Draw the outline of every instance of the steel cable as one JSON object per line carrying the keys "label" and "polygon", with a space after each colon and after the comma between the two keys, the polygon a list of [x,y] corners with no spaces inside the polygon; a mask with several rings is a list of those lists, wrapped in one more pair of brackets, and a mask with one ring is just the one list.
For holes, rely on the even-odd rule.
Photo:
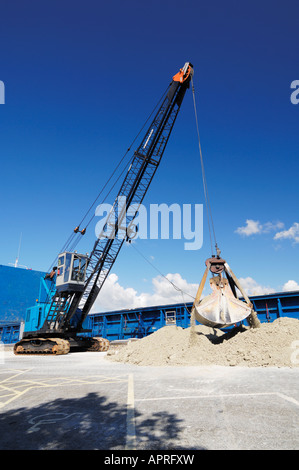
{"label": "steel cable", "polygon": [[[195,117],[196,125],[198,140],[199,151],[201,164],[203,184],[204,194],[205,198],[205,202],[207,213],[207,218],[211,248],[212,254],[213,256],[213,251],[212,232],[213,232],[214,241],[217,254],[218,254],[218,247],[216,238],[214,225],[211,208],[206,178],[204,166],[202,151],[200,139],[197,111],[193,79],[191,76],[192,90],[193,100]],[[212,226],[212,231],[211,230]]]}

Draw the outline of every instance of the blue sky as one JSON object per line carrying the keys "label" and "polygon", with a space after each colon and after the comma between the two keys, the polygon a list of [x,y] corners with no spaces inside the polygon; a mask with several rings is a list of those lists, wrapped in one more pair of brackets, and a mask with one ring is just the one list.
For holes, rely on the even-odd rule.
{"label": "blue sky", "polygon": [[[298,234],[299,106],[291,103],[291,81],[299,79],[298,1],[212,1],[214,2],[153,0],[147,3],[138,1],[22,1],[13,0],[1,4],[0,27],[0,79],[5,85],[5,105],[0,105],[1,204],[0,263],[7,264],[15,261],[21,232],[22,242],[19,262],[34,269],[46,270],[105,182],[152,110],[172,77],[189,59],[194,65],[194,80],[202,148],[218,244],[235,273],[256,289],[280,291],[290,279],[298,284]],[[204,200],[192,97],[191,89],[186,96],[162,161],[144,203],[202,204]],[[204,244],[199,251],[184,251],[184,240],[138,240],[135,246],[165,274],[179,274],[177,281],[194,290],[203,273],[205,259],[211,255],[206,222],[204,218]],[[160,289],[151,282],[158,274],[131,246],[124,246],[113,269],[116,295],[127,297],[129,287],[135,290],[135,297],[145,293],[149,296]],[[93,226],[85,239],[84,250],[90,251],[95,237]]]}

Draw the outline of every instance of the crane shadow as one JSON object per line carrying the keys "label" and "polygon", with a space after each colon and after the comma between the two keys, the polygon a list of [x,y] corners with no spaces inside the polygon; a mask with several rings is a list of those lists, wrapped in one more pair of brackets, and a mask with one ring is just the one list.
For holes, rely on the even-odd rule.
{"label": "crane shadow", "polygon": [[[59,398],[29,408],[23,407],[8,410],[0,415],[0,450],[111,450],[124,450],[126,445],[127,419],[127,405],[122,405],[96,393],[89,393],[81,398]],[[153,413],[150,418],[143,417],[141,413],[135,410],[136,447],[144,449],[170,449],[173,441],[178,442],[180,434],[183,428],[183,423],[175,414],[166,412]]]}

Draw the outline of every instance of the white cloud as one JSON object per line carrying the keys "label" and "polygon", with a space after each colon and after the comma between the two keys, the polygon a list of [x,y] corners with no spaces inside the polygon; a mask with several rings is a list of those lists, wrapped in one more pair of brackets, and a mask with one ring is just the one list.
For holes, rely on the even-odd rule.
{"label": "white cloud", "polygon": [[[192,302],[196,294],[198,287],[198,283],[189,283],[178,273],[171,273],[167,274],[166,279],[160,275],[152,279],[152,293],[145,292],[139,293],[133,288],[129,287],[125,288],[118,281],[118,276],[113,273],[108,276],[104,285],[92,309],[91,313],[106,312],[116,310],[142,308],[143,307],[163,305],[187,302]],[[245,278],[239,278],[240,284],[248,296],[262,295],[274,293],[277,291],[272,287],[260,284],[250,276]],[[289,280],[282,286],[282,291],[288,291],[299,290],[299,284],[293,280]],[[212,292],[207,282],[205,288],[208,291],[203,294],[207,295]],[[184,292],[183,297],[180,291],[176,290],[167,279]],[[192,297],[188,296],[189,293]]]}
{"label": "white cloud", "polygon": [[247,219],[246,221],[246,225],[243,227],[238,227],[235,232],[241,235],[248,236],[255,234],[261,233],[262,226],[259,221],[255,221],[251,219]]}
{"label": "white cloud", "polygon": [[299,285],[296,281],[292,280],[288,280],[283,286],[282,290],[285,292],[290,291],[294,291],[299,290]]}
{"label": "white cloud", "polygon": [[264,233],[268,233],[271,231],[283,228],[284,224],[281,222],[267,222],[263,224],[261,224],[258,220],[248,219],[246,221],[246,225],[242,227],[238,227],[234,232],[240,234],[238,235],[249,236]]}
{"label": "white cloud", "polygon": [[299,223],[295,222],[288,230],[281,231],[275,234],[274,238],[275,240],[282,239],[289,239],[294,240],[295,243],[299,243]]}
{"label": "white cloud", "polygon": [[252,278],[251,277],[247,277],[245,278],[239,278],[239,281],[242,287],[245,291],[248,296],[255,295],[261,295],[273,293],[276,291],[272,288],[268,286],[264,286],[260,284]]}
{"label": "white cloud", "polygon": [[[146,292],[138,294],[136,290],[130,287],[126,288],[119,284],[117,275],[113,273],[108,276],[102,289],[90,313],[103,312],[125,309],[130,309],[150,306],[165,305],[173,303],[192,302],[196,294],[198,288],[198,284],[189,283],[177,273],[173,274],[169,273],[166,280],[163,276],[158,276],[152,279],[153,291],[151,294]],[[176,290],[173,286],[167,279],[184,292],[183,297],[181,291]]]}
{"label": "white cloud", "polygon": [[270,233],[268,232],[284,228],[284,223],[279,221],[274,223],[272,222],[267,222],[264,224],[263,225],[263,233]]}

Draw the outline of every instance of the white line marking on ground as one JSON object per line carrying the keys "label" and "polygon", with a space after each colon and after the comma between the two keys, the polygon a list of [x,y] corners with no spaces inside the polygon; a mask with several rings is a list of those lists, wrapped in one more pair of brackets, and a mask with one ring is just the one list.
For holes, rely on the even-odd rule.
{"label": "white line marking on ground", "polygon": [[236,393],[224,394],[215,394],[201,395],[177,396],[171,397],[167,396],[165,397],[151,398],[137,399],[134,401],[146,401],[165,400],[172,400],[191,399],[195,399],[210,398],[214,399],[215,398],[236,397],[257,396],[261,395],[263,396],[270,395],[274,395],[277,393],[275,392],[262,392],[258,393],[244,393],[240,394]]}
{"label": "white line marking on ground", "polygon": [[126,450],[136,450],[136,441],[135,426],[134,397],[134,381],[133,374],[129,374],[128,380],[128,384],[127,407],[127,423],[126,446]]}
{"label": "white line marking on ground", "polygon": [[295,399],[279,392],[275,393],[280,397],[298,406],[299,406],[299,402]]}
{"label": "white line marking on ground", "polygon": [[209,398],[213,399],[218,398],[234,397],[263,396],[271,396],[275,395],[298,406],[299,406],[299,401],[282,393],[278,392],[260,392],[256,393],[242,393],[220,394],[198,395],[184,396],[164,397],[137,399],[135,401],[141,402],[152,401],[168,400],[202,399]]}

